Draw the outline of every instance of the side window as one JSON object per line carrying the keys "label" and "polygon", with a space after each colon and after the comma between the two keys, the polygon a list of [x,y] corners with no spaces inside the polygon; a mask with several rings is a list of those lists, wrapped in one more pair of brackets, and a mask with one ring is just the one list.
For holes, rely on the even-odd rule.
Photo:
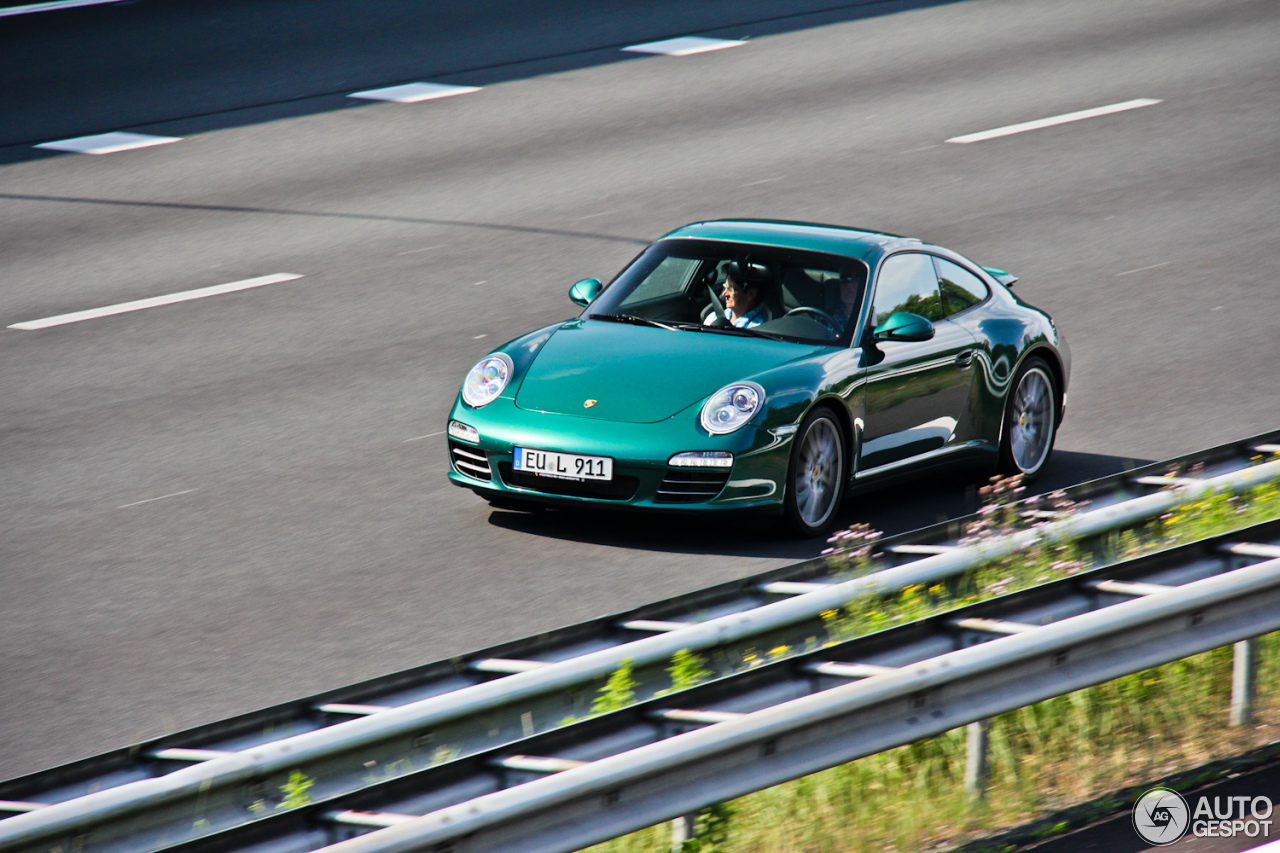
{"label": "side window", "polygon": [[893,312],[910,312],[924,317],[934,323],[945,317],[938,287],[938,281],[930,255],[912,253],[892,256],[881,267],[878,275],[873,305],[873,327],[882,324]]}
{"label": "side window", "polygon": [[989,293],[987,286],[979,277],[953,262],[934,257],[943,298],[945,313],[949,316],[972,306],[985,299]]}

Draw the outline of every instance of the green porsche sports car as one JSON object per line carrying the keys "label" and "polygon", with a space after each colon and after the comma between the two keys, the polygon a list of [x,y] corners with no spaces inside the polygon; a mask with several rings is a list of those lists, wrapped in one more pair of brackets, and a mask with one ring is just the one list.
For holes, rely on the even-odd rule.
{"label": "green porsche sports car", "polygon": [[935,466],[978,462],[1032,478],[1046,466],[1064,410],[1070,367],[1069,349],[1050,317],[1009,292],[1016,277],[915,239],[844,227],[779,221],[729,220],[695,223],[673,231],[647,248],[606,287],[597,278],[578,281],[568,295],[584,309],[578,317],[521,336],[484,357],[467,375],[447,425],[451,480],[500,506],[589,505],[655,510],[756,511],[780,514],[795,533],[815,536],[830,529],[846,493]]}

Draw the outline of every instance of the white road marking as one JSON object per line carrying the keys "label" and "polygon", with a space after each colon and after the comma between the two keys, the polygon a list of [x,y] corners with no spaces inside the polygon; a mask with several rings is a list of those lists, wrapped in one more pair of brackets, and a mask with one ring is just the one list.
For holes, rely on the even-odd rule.
{"label": "white road marking", "polygon": [[0,10],[0,17],[14,16],[47,11],[51,11],[97,5],[102,5],[122,2],[122,0],[52,0],[48,2],[44,2],[11,7]]}
{"label": "white road marking", "polygon": [[406,440],[401,443],[407,443],[438,436],[445,434],[445,431],[442,431],[415,437]]}
{"label": "white road marking", "polygon": [[1115,104],[997,128],[991,130],[959,136],[944,140],[948,143],[967,144],[1082,120],[1135,109],[1161,103],[1161,100],[1143,98]]}
{"label": "white road marking", "polygon": [[424,252],[440,248],[443,246],[438,245],[397,253],[397,256],[402,256],[411,254]]}
{"label": "white road marking", "polygon": [[1172,262],[1162,262],[1156,264],[1122,272],[1115,275],[1115,277],[1120,277],[1169,265]]}
{"label": "white road marking", "polygon": [[472,286],[478,286],[483,285],[487,283],[487,280],[483,280],[472,283]]}
{"label": "white road marking", "polygon": [[481,335],[474,336],[473,339],[476,340],[482,339],[487,337],[489,335],[485,334],[479,334]]}
{"label": "white road marking", "polygon": [[181,137],[170,137],[122,132],[106,133],[38,144],[33,147],[44,149],[98,155],[137,149],[181,141]]}
{"label": "white road marking", "polygon": [[622,48],[623,51],[676,56],[683,56],[741,46],[747,43],[746,41],[708,38],[692,36],[686,36],[654,42],[638,44]]}
{"label": "white road marking", "polygon": [[353,98],[403,103],[414,103],[480,91],[480,87],[464,86],[418,82],[353,93],[347,96]]}
{"label": "white road marking", "polygon": [[616,212],[616,211],[611,210],[579,217],[568,220],[571,222],[577,222],[609,215]]}
{"label": "white road marking", "polygon": [[119,506],[118,508],[128,508],[156,501],[192,493],[199,489],[190,489],[157,497],[143,500]]}
{"label": "white road marking", "polygon": [[9,329],[36,330],[118,314],[233,292],[303,278],[300,274],[279,273],[260,277],[119,304],[9,325]]}
{"label": "white road marking", "polygon": [[779,176],[770,178],[754,181],[741,185],[743,187],[752,186],[781,180],[786,176]]}

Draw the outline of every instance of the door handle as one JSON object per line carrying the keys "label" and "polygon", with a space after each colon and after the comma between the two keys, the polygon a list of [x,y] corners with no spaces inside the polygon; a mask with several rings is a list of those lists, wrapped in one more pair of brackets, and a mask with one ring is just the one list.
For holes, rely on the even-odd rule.
{"label": "door handle", "polygon": [[974,353],[972,350],[966,350],[957,355],[955,362],[957,366],[966,367],[970,365],[973,359]]}

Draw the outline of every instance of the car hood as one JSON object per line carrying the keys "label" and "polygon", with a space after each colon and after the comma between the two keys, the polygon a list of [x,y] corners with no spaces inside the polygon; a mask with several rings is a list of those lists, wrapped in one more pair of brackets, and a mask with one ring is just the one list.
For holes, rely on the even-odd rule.
{"label": "car hood", "polygon": [[544,344],[526,373],[515,398],[516,406],[526,410],[579,416],[592,419],[644,423],[661,421],[700,401],[723,386],[788,361],[820,351],[821,347],[725,334],[628,325],[598,320],[577,320],[564,325]]}

